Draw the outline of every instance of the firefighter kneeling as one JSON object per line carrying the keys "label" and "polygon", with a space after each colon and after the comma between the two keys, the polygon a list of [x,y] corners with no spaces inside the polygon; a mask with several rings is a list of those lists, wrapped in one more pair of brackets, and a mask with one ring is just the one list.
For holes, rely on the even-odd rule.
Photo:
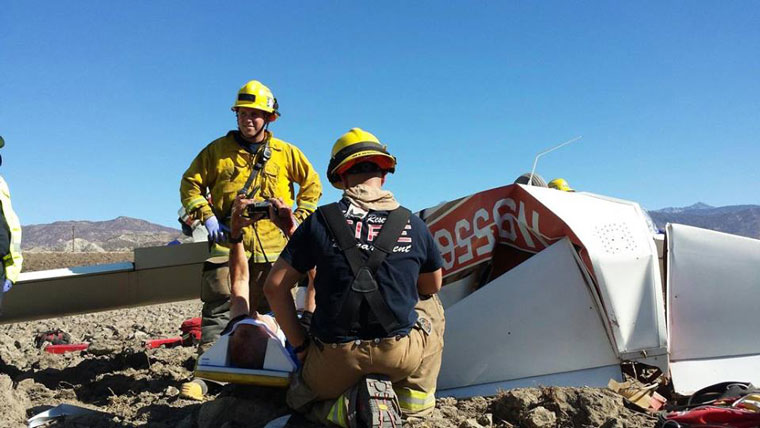
{"label": "firefighter kneeling", "polygon": [[[436,380],[440,369],[444,326],[443,308],[437,296],[442,280],[442,259],[432,236],[424,222],[398,203],[391,192],[382,189],[388,172],[394,172],[396,161],[374,135],[354,127],[335,142],[327,174],[331,184],[344,191],[341,201],[320,208],[300,225],[275,264],[265,284],[264,290],[280,326],[303,364],[302,370],[293,377],[287,396],[288,404],[315,422],[336,424],[344,427],[365,426],[401,426],[401,415],[424,415],[434,409]],[[309,333],[299,324],[289,287],[306,272],[316,266],[316,308]]]}

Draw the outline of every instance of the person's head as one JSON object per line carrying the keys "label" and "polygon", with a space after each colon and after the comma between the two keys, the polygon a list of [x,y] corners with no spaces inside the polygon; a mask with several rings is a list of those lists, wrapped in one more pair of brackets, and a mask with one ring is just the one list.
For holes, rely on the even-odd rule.
{"label": "person's head", "polygon": [[229,340],[228,347],[228,354],[230,362],[235,366],[240,368],[257,369],[262,369],[264,362],[269,336],[265,328],[260,326],[247,324],[238,324]]}
{"label": "person's head", "polygon": [[395,172],[396,158],[389,154],[385,145],[381,144],[377,137],[370,133],[359,128],[353,128],[338,139],[333,146],[327,173],[328,178],[332,185],[341,190],[362,183],[379,186],[383,185],[386,174]]}
{"label": "person's head", "polygon": [[557,178],[549,182],[548,187],[554,189],[562,191],[570,192],[574,192],[574,189],[571,188],[569,184],[565,179],[561,178]]}
{"label": "person's head", "polygon": [[268,124],[276,120],[280,114],[278,110],[279,107],[276,99],[268,87],[256,80],[252,80],[245,84],[238,92],[236,100],[231,109],[236,113],[238,127],[244,139],[255,142],[260,142],[264,140],[266,136],[265,132]]}

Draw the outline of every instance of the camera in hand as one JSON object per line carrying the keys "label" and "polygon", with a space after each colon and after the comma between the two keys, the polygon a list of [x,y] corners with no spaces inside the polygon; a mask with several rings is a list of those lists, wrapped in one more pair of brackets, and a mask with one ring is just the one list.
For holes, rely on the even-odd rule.
{"label": "camera in hand", "polygon": [[259,202],[256,202],[246,206],[246,213],[248,217],[260,217],[263,213],[263,218],[269,218],[269,209],[272,204],[268,201],[263,201]]}

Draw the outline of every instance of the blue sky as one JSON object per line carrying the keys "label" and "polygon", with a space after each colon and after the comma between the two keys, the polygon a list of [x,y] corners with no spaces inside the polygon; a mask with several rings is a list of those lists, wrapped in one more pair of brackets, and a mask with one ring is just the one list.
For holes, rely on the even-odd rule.
{"label": "blue sky", "polygon": [[[175,226],[180,176],[197,153],[209,142],[236,126],[230,107],[240,86],[254,78],[272,87],[284,115],[271,127],[275,135],[301,147],[323,178],[333,141],[351,127],[360,126],[376,134],[400,160],[387,185],[407,207],[419,209],[481,190],[511,183],[517,175],[530,170],[535,153],[581,134],[584,139],[542,158],[536,170],[546,178],[564,177],[577,189],[633,200],[650,209],[704,202],[714,205],[760,203],[760,3],[751,1],[713,2],[509,2],[503,1],[393,2],[225,2],[220,6],[198,1],[76,2],[4,1],[0,15],[0,133],[6,140],[0,172],[10,185],[15,209],[25,225],[63,220],[105,220],[124,215]],[[340,195],[326,183],[324,203]]]}

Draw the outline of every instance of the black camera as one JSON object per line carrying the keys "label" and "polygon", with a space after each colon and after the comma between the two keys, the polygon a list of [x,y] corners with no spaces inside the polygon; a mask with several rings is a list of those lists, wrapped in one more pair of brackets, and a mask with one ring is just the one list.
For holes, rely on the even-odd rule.
{"label": "black camera", "polygon": [[263,213],[263,218],[269,218],[269,209],[272,204],[268,201],[260,201],[262,202],[257,202],[250,204],[246,206],[246,211],[247,217],[260,217]]}

